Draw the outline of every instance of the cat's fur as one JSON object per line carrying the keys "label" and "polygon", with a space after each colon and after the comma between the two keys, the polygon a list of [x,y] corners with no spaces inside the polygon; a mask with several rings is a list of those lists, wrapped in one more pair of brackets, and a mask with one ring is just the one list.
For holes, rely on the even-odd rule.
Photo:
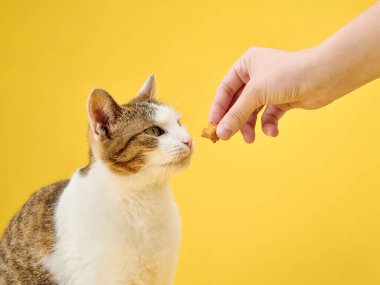
{"label": "cat's fur", "polygon": [[[70,180],[59,182],[42,189],[32,195],[11,221],[4,233],[0,245],[0,285],[18,285],[22,284],[35,285],[112,285],[120,284],[129,285],[169,285],[173,284],[180,242],[180,217],[169,186],[171,175],[188,165],[192,151],[192,141],[185,129],[178,121],[179,115],[173,110],[155,99],[155,83],[153,75],[147,81],[134,99],[124,105],[118,105],[106,91],[96,88],[89,96],[88,109],[90,126],[88,134],[91,152],[89,165],[76,171]],[[150,127],[159,126],[153,133]]]}

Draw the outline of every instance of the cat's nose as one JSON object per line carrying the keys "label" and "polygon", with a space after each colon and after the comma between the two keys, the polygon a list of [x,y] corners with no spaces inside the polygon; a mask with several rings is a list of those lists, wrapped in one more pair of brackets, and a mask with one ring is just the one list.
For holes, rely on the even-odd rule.
{"label": "cat's nose", "polygon": [[192,144],[193,144],[192,140],[189,136],[188,138],[182,139],[182,142],[186,145],[191,149],[192,148]]}

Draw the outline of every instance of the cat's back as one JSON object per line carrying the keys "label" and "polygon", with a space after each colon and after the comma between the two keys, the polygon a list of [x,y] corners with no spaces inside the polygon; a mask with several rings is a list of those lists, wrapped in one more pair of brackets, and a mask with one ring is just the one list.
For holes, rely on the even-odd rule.
{"label": "cat's back", "polygon": [[0,285],[5,285],[26,284],[51,285],[55,284],[51,279],[51,275],[46,269],[43,264],[43,260],[51,251],[54,245],[55,241],[54,211],[60,196],[64,189],[68,185],[68,180],[64,180],[43,188],[33,194],[12,219],[5,230],[0,242]]}

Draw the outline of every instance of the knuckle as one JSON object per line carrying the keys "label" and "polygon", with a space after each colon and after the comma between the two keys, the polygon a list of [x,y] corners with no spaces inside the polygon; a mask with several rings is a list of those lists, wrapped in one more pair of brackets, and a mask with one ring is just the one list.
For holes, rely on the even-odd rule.
{"label": "knuckle", "polygon": [[269,99],[268,95],[268,91],[265,85],[260,82],[260,80],[258,80],[258,81],[248,89],[249,95],[254,96],[258,99],[255,100],[257,100],[260,106],[268,105],[268,99]]}
{"label": "knuckle", "polygon": [[263,105],[261,101],[263,94],[265,94],[259,84],[255,83],[256,84],[252,84],[246,87],[247,89],[247,95],[251,97],[257,97],[259,99],[259,103],[261,103]]}
{"label": "knuckle", "polygon": [[264,105],[268,105],[268,95],[267,97],[266,92],[260,92],[257,94],[259,103],[264,106]]}
{"label": "knuckle", "polygon": [[231,86],[224,82],[221,82],[219,86],[220,90],[221,90],[230,97],[233,97],[234,93],[234,91]]}
{"label": "knuckle", "polygon": [[246,87],[246,92],[247,92],[246,94],[250,96],[252,96],[252,95],[257,93],[257,87],[252,84],[248,84]]}
{"label": "knuckle", "polygon": [[246,52],[246,54],[250,54],[249,55],[253,54],[257,51],[258,47],[256,46],[251,46]]}
{"label": "knuckle", "polygon": [[279,120],[278,116],[275,115],[277,114],[270,113],[266,112],[268,113],[264,113],[263,116],[264,121],[266,121],[276,125],[278,124],[278,120]]}
{"label": "knuckle", "polygon": [[227,106],[226,106],[220,102],[218,101],[217,101],[212,104],[214,104],[213,107],[214,105],[213,112],[214,110],[213,114],[215,115],[219,115],[221,113],[225,114],[228,109],[227,110]]}
{"label": "knuckle", "polygon": [[235,64],[234,68],[236,73],[240,79],[241,80],[245,83],[248,82],[249,78],[249,71],[248,64],[247,62],[249,61],[247,57],[244,55],[239,58],[239,59]]}

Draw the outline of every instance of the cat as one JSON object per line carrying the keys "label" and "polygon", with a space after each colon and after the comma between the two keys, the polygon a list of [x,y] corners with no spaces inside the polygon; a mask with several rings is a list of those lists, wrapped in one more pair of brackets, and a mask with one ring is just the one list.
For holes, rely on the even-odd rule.
{"label": "cat", "polygon": [[180,243],[180,216],[170,188],[171,177],[189,165],[193,147],[192,139],[179,120],[180,116],[176,111],[156,99],[155,80],[153,74],[144,84],[136,96],[126,104],[120,105],[104,90],[96,89],[91,92],[88,101],[90,160],[88,166],[77,170],[69,180],[61,181],[46,187],[34,193],[13,218],[4,232],[0,245],[0,285],[117,285],[173,285]]}

